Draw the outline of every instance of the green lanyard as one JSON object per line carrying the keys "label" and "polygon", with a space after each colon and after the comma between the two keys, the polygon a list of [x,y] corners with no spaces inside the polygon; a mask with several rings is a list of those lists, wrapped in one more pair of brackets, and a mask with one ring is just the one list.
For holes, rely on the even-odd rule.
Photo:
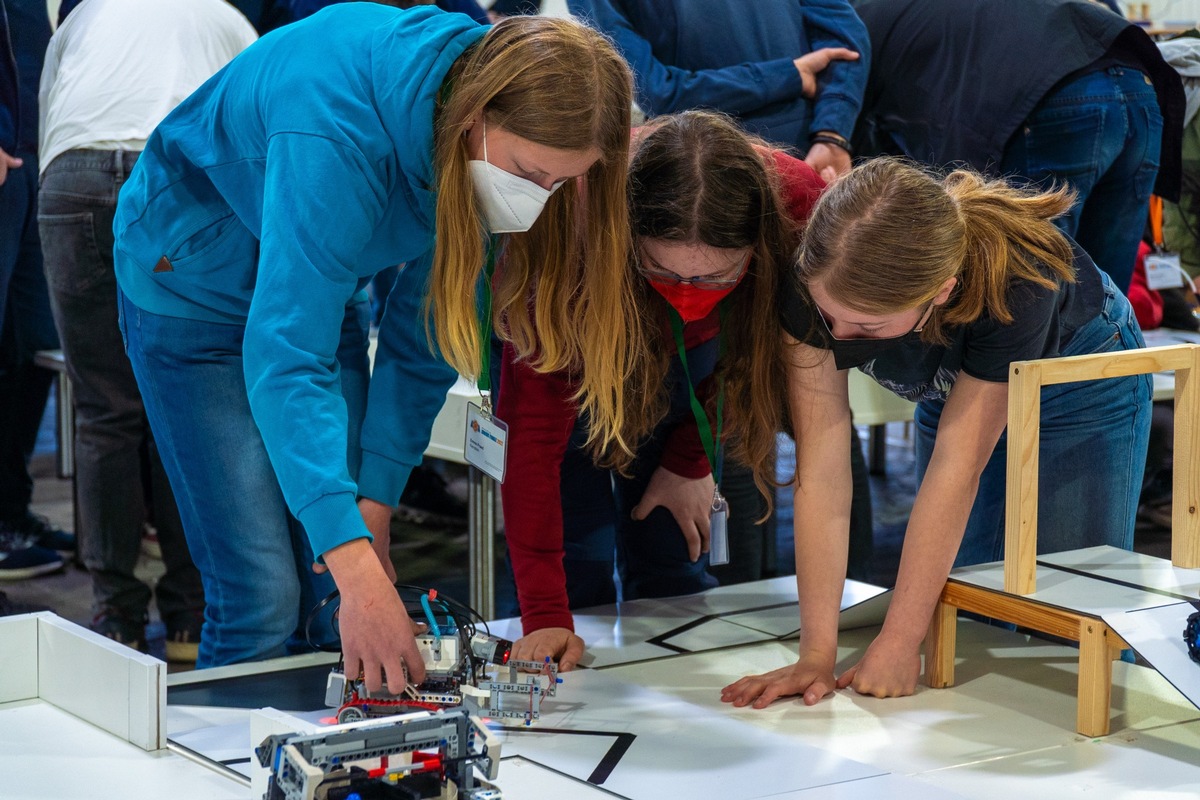
{"label": "green lanyard", "polygon": [[[723,417],[724,389],[723,377],[718,379],[718,394],[716,408],[716,434],[715,439],[709,419],[695,392],[695,387],[690,374],[683,332],[683,321],[673,307],[668,309],[673,333],[683,370],[687,381],[691,406],[698,426],[698,432],[711,468],[712,474],[719,493],[723,463],[721,456],[721,437]],[[718,365],[724,355],[725,341],[723,336],[727,313],[726,303],[722,300],[719,306],[720,329],[718,333]]]}
{"label": "green lanyard", "polygon": [[490,416],[492,412],[491,405],[490,365],[493,297],[492,282],[495,269],[498,237],[492,236],[489,240],[484,271],[485,283],[483,288],[481,334],[481,370],[476,382],[482,399],[482,410]]}

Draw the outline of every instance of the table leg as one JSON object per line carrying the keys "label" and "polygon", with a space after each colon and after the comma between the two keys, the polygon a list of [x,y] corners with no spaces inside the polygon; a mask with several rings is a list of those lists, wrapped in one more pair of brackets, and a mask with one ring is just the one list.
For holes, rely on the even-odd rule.
{"label": "table leg", "polygon": [[1080,646],[1077,711],[1077,732],[1085,736],[1106,736],[1109,732],[1109,722],[1112,676],[1112,657],[1109,646],[1107,625],[1100,621],[1085,619],[1080,622],[1079,642]]}
{"label": "table leg", "polygon": [[496,527],[495,502],[496,482],[475,467],[470,465],[468,480],[468,506],[469,510],[468,531],[470,606],[487,620],[495,618],[494,583],[495,556],[494,549],[494,538]]}
{"label": "table leg", "polygon": [[57,396],[57,434],[58,438],[57,471],[59,478],[73,478],[75,470],[75,453],[74,449],[75,431],[75,418],[73,402],[73,389],[69,378],[64,369],[56,374]]}
{"label": "table leg", "polygon": [[957,607],[939,601],[936,607],[925,643],[924,673],[926,685],[935,688],[945,688],[954,684],[957,619]]}

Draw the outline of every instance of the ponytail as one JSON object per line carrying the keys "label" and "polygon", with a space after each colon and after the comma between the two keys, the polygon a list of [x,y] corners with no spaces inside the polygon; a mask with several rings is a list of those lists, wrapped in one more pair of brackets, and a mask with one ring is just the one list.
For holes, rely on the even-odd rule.
{"label": "ponytail", "polygon": [[866,314],[892,314],[925,305],[938,295],[949,278],[958,279],[950,301],[934,309],[921,334],[924,342],[946,343],[945,325],[968,325],[986,313],[1004,324],[1013,321],[1006,294],[1012,281],[1027,281],[1052,289],[1057,281],[1074,282],[1073,256],[1070,243],[1051,221],[1069,210],[1076,197],[1066,186],[1040,193],[987,178],[962,168],[941,179],[915,164],[894,158],[877,158],[860,165],[831,185],[816,205],[798,254],[797,271],[802,284],[816,283],[847,307]]}
{"label": "ponytail", "polygon": [[1067,186],[1060,186],[1047,192],[1035,193],[1013,187],[1000,180],[988,180],[973,171],[958,169],[941,181],[945,192],[956,207],[962,222],[965,250],[956,301],[944,310],[941,322],[951,325],[967,324],[979,318],[985,311],[1002,324],[1010,324],[1013,318],[1007,303],[1007,292],[1011,281],[1026,281],[1054,290],[1056,282],[1047,272],[1064,282],[1074,282],[1073,254],[1070,244],[1051,220],[1066,213],[1074,203],[1075,195]]}

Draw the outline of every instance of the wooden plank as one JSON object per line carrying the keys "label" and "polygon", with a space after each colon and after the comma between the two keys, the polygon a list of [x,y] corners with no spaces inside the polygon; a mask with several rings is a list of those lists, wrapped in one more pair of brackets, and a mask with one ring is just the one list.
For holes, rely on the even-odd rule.
{"label": "wooden plank", "polygon": [[1171,560],[1173,565],[1183,568],[1200,568],[1200,474],[1200,348],[1195,348],[1191,368],[1175,370],[1175,416],[1172,512],[1172,539]]}
{"label": "wooden plank", "polygon": [[1108,378],[1125,377],[1133,375],[1184,370],[1192,365],[1195,351],[1200,345],[1180,344],[1163,347],[1044,359],[1033,362],[1014,362],[1013,366],[1036,363],[1042,365],[1041,385],[1045,386],[1070,382]]}
{"label": "wooden plank", "polygon": [[935,609],[925,644],[924,671],[926,685],[935,688],[945,688],[953,685],[955,678],[955,660],[957,625],[957,609],[951,605],[939,601]]}
{"label": "wooden plank", "polygon": [[1109,732],[1109,713],[1111,700],[1112,666],[1109,643],[1109,627],[1100,620],[1084,619],[1080,624],[1078,635],[1080,650],[1078,685],[1077,732],[1085,736],[1106,736]]}
{"label": "wooden plank", "polygon": [[1036,566],[1040,416],[1041,371],[1046,361],[1014,363],[1010,368],[1007,433],[1006,517],[1005,544],[1005,588],[1009,593],[1024,595],[1033,593],[1036,588]]}
{"label": "wooden plank", "polygon": [[1172,560],[1179,567],[1200,568],[1200,457],[1197,426],[1200,415],[1199,387],[1189,377],[1200,360],[1200,344],[1182,344],[1163,347],[1017,362],[1010,364],[1005,550],[1005,590],[1022,596],[1035,592],[1038,445],[1040,433],[1040,387],[1055,384],[1172,371],[1176,372],[1176,452],[1182,452],[1182,468],[1175,471],[1174,486]]}
{"label": "wooden plank", "polygon": [[[947,583],[941,595],[941,602],[968,611],[1009,622],[1043,633],[1078,642],[1081,621],[1098,619],[1087,615],[1046,605],[1032,599],[958,582],[952,578]],[[1110,645],[1121,650],[1129,645],[1110,631]]]}
{"label": "wooden plank", "polygon": [[[944,679],[944,649],[937,649],[935,629],[944,625],[943,609],[955,607],[1012,623],[1040,632],[1080,642],[1076,731],[1085,736],[1103,736],[1108,734],[1112,676],[1112,662],[1128,644],[1112,631],[1102,620],[1042,605],[1029,599],[951,581],[944,588],[927,640],[926,668],[928,685],[936,687],[952,684],[954,673],[950,672],[950,683],[935,683]],[[940,656],[936,662],[930,653]]]}

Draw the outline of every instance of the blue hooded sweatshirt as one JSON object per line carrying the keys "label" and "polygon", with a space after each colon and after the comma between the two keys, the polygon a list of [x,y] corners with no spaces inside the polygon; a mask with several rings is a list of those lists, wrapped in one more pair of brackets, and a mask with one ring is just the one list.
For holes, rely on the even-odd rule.
{"label": "blue hooded sweatshirt", "polygon": [[[369,536],[356,506],[356,494],[395,506],[412,467],[418,463],[455,372],[428,345],[423,311],[434,243],[434,117],[436,97],[453,62],[488,30],[465,16],[424,8],[402,11],[371,2],[336,5],[258,40],[187,99],[157,127],[121,193],[114,225],[118,285],[135,306],[157,315],[245,325],[243,356],[250,405],[290,509],[304,523],[317,555],[351,539]],[[357,484],[346,465],[346,408],[340,394],[336,357],[345,307],[376,271],[404,262],[380,334],[362,439],[365,445]]]}

